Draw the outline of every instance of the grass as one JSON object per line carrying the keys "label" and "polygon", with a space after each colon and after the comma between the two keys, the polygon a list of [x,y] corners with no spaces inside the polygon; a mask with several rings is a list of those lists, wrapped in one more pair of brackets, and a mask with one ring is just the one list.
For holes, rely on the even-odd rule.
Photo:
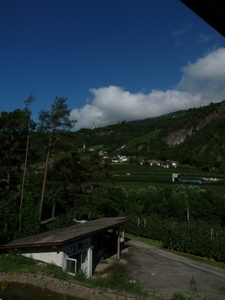
{"label": "grass", "polygon": [[8,287],[8,282],[6,281],[2,281],[1,284],[1,290],[3,291],[7,289]]}
{"label": "grass", "polygon": [[[221,183],[214,183],[212,184],[204,183],[200,186],[207,190],[211,190],[215,193],[223,197],[224,195],[224,174],[214,171],[202,171],[201,169],[193,168],[189,168],[182,166],[175,169],[171,167],[170,169],[159,167],[152,167],[145,165],[140,165],[125,163],[116,163],[112,164],[111,163],[112,171],[113,176],[114,174],[115,184],[119,185],[127,189],[137,189],[142,187],[146,188],[150,185],[152,185],[159,189],[166,186],[175,187],[181,184],[172,182],[172,173],[178,173],[181,175],[181,179],[198,179],[210,177],[214,178],[218,178],[222,180]],[[129,172],[130,176],[125,175]]]}
{"label": "grass", "polygon": [[134,294],[138,295],[141,299],[145,299],[148,295],[147,291],[142,288],[140,284],[136,282],[129,279],[128,275],[124,272],[113,271],[108,274],[107,276],[103,277],[100,276],[95,278],[86,278],[84,272],[80,271],[75,275],[75,279],[82,283],[87,285],[92,288],[99,288],[104,290],[111,289],[118,292],[125,292],[129,294]]}
{"label": "grass", "polygon": [[[108,276],[104,277],[92,278],[87,278],[84,272],[80,271],[74,276],[70,275],[64,271],[59,267],[53,264],[41,264],[36,261],[32,258],[28,258],[23,256],[20,254],[9,253],[11,254],[4,254],[0,255],[0,269],[2,273],[30,273],[34,274],[51,276],[60,280],[67,281],[75,280],[81,282],[83,284],[92,288],[99,288],[104,290],[111,289],[115,291],[124,292],[131,294],[137,294],[142,300],[147,296],[147,292],[137,283],[129,280],[127,274],[120,272],[111,272]],[[1,286],[2,291],[7,288],[7,283],[2,281]],[[45,289],[45,285],[43,285],[43,289]]]}
{"label": "grass", "polygon": [[15,272],[24,272],[24,271],[28,272],[33,273],[35,268],[37,264],[37,262],[31,258],[26,258],[21,255],[16,255],[11,253],[9,254],[4,254],[0,255],[0,269],[2,273]]}
{"label": "grass", "polygon": [[189,291],[185,293],[180,291],[174,292],[174,293],[171,300],[205,300],[214,300],[214,298],[209,297],[205,295],[203,296],[198,295],[197,290],[197,286],[195,280],[195,279],[192,275],[192,277],[189,284]]}
{"label": "grass", "polygon": [[39,267],[41,272],[46,275],[51,276],[58,279],[63,280],[68,280],[70,277],[71,276],[59,267],[52,263],[50,264],[43,264],[43,265]]}
{"label": "grass", "polygon": [[155,130],[151,132],[144,134],[142,136],[135,138],[130,142],[127,145],[128,150],[129,148],[133,149],[135,146],[135,145],[139,143],[140,144],[147,142],[148,142],[152,139],[153,139],[160,133],[161,129],[156,129],[158,130]]}
{"label": "grass", "polygon": [[129,236],[138,240],[139,241],[149,245],[154,246],[158,248],[163,248],[163,244],[162,242],[153,240],[140,237],[137,238],[131,235],[126,234],[127,237],[129,237]]}
{"label": "grass", "polygon": [[127,274],[121,271],[122,272],[111,271],[113,272],[109,273],[106,277],[100,277],[88,279],[85,281],[82,280],[82,282],[86,282],[93,288],[100,288],[106,290],[106,289],[110,289],[114,290],[118,292],[125,292],[125,293],[138,295],[140,298],[138,299],[144,299],[148,296],[148,292],[144,289],[142,288],[140,284],[134,281],[130,280]]}

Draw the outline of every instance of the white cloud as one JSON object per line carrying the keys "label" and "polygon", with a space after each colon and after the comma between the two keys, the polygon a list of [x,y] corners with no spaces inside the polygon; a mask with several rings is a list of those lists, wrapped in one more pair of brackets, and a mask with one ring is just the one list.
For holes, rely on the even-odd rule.
{"label": "white cloud", "polygon": [[71,113],[71,117],[77,120],[76,128],[90,128],[94,121],[96,127],[102,127],[110,124],[114,124],[124,120],[129,121],[138,120],[153,117],[180,110],[209,104],[211,102],[217,102],[225,99],[225,48],[220,48],[207,54],[193,63],[189,63],[182,69],[183,75],[180,81],[175,89],[165,91],[153,90],[148,94],[140,93],[131,93],[120,87],[114,86],[103,87],[96,89],[90,89],[93,99],[92,103],[87,105],[80,109],[74,109]]}
{"label": "white cloud", "polygon": [[188,33],[192,30],[193,26],[192,22],[191,22],[184,24],[182,28],[178,30],[176,30],[171,34],[175,37]]}
{"label": "white cloud", "polygon": [[201,100],[202,104],[212,102],[217,102],[221,100],[225,100],[225,48],[220,48],[199,59],[195,63],[190,63],[182,69],[183,73],[182,79],[177,86],[177,89],[181,91],[185,91],[193,95],[199,93],[201,96]]}
{"label": "white cloud", "polygon": [[198,33],[200,34],[197,34],[198,39],[197,44],[199,45],[203,43],[207,42],[213,38],[211,37],[213,36],[202,33]]}
{"label": "white cloud", "polygon": [[172,32],[172,35],[174,39],[175,43],[175,45],[179,47],[184,44],[186,44],[190,42],[190,37],[193,35],[191,34],[193,27],[193,25],[190,21],[189,23],[183,24],[183,26],[179,29]]}
{"label": "white cloud", "polygon": [[172,34],[176,46],[180,47],[181,46],[186,48],[188,47],[192,47],[194,43],[194,45],[198,46],[204,43],[206,43],[213,39],[213,36],[205,33],[201,32],[194,33],[192,29],[193,29],[193,25],[192,23],[188,23],[186,24],[185,24],[178,30],[173,31]]}

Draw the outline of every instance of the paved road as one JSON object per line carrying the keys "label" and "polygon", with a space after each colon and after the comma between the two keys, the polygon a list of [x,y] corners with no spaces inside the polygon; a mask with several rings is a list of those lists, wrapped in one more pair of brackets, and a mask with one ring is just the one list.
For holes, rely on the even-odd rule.
{"label": "paved road", "polygon": [[197,287],[197,291],[199,295],[205,295],[214,299],[225,300],[225,270],[199,263],[193,261],[172,253],[164,251],[155,247],[147,245],[135,240],[128,240],[125,245],[129,247],[123,249],[121,259],[126,262],[123,267],[129,275],[131,279],[136,280],[148,291],[150,295],[161,296],[165,299],[170,299],[174,291],[189,291],[189,286],[191,281],[194,281]]}

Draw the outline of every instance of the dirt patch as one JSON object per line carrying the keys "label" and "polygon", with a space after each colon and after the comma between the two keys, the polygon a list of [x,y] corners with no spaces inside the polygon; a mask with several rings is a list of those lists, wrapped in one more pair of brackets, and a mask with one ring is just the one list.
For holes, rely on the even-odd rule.
{"label": "dirt patch", "polygon": [[125,273],[126,268],[127,260],[122,258],[119,260],[118,261],[117,255],[115,255],[108,258],[103,262],[98,264],[93,274],[93,278],[100,276],[104,277],[112,271],[124,271]]}

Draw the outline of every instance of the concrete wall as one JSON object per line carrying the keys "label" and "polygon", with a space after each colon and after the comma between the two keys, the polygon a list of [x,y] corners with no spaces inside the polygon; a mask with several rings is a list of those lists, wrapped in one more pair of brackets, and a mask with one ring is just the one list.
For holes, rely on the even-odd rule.
{"label": "concrete wall", "polygon": [[87,251],[87,260],[82,266],[86,273],[87,277],[91,277],[92,275],[92,266],[93,260],[92,256],[93,256],[91,244],[91,238],[87,238],[85,239],[76,241],[68,244],[62,247],[48,247],[40,248],[42,247],[33,248],[29,248],[25,250],[22,251],[22,254],[27,257],[31,257],[36,260],[47,263],[52,263],[60,267],[64,270],[66,270],[67,260],[68,257],[72,257],[75,254],[80,253],[84,251]]}
{"label": "concrete wall", "polygon": [[40,248],[34,249],[30,249],[26,251],[27,252],[22,254],[27,257],[32,257],[33,259],[47,263],[52,263],[60,267],[62,267],[63,262],[65,255],[61,248],[61,250],[55,250],[51,247],[52,248],[38,249]]}

